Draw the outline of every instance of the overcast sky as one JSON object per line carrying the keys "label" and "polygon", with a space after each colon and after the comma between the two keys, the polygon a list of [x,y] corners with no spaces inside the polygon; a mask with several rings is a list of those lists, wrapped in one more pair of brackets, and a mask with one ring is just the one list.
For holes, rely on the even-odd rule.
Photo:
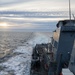
{"label": "overcast sky", "polygon": [[[56,26],[55,27],[56,23],[60,20],[63,20],[67,18],[69,18],[68,14],[67,10],[68,11],[69,0],[0,0],[0,21],[2,21],[0,24],[1,27],[0,28],[2,28],[2,26],[6,28],[13,29],[38,29],[42,30],[40,29],[50,30],[55,28]],[[75,13],[74,8],[75,10],[75,0],[71,0],[71,7],[73,12],[71,13]],[[15,12],[9,12],[11,11],[17,11]],[[32,11],[38,11],[36,12],[30,12]],[[30,11],[28,12],[25,11]],[[45,11],[43,12],[40,11]],[[23,12],[20,12],[21,11]]]}
{"label": "overcast sky", "polygon": [[[68,0],[0,0],[0,10],[31,10],[29,11],[34,10],[39,10],[44,11],[47,10],[45,11],[56,10],[68,10]],[[73,10],[75,7],[75,0],[71,0],[71,6]]]}

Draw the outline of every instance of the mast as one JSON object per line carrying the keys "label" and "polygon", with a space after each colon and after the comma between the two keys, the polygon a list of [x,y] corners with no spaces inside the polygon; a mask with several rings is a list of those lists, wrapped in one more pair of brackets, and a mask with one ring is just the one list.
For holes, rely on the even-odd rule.
{"label": "mast", "polygon": [[69,0],[69,17],[71,21],[71,1]]}

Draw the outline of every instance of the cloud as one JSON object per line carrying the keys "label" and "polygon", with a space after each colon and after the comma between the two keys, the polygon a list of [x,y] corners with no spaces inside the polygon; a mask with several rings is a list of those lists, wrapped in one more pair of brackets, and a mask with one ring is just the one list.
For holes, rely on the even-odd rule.
{"label": "cloud", "polygon": [[[0,20],[6,22],[10,25],[10,27],[9,25],[10,29],[41,29],[39,30],[43,29],[47,30],[48,29],[54,29],[57,22],[57,21],[62,20],[68,18],[68,13],[63,11],[68,11],[68,1],[66,0],[67,1],[63,0],[0,0]],[[75,6],[73,2],[72,3],[72,8],[75,8]]]}
{"label": "cloud", "polygon": [[[63,10],[66,10],[67,9],[68,11],[68,1],[63,1],[65,0],[61,1],[63,0],[51,0],[53,1],[49,0],[6,0],[5,3],[4,0],[3,0],[0,4],[2,7],[0,7],[0,10],[28,10],[32,11],[35,10],[39,10],[37,11],[44,10],[42,11],[47,10],[48,11],[49,10],[53,10],[51,9],[56,10],[61,10],[59,9]],[[72,2],[72,6],[74,9],[75,4],[74,6],[74,2]],[[3,1],[4,3],[3,5]]]}
{"label": "cloud", "polygon": [[3,6],[12,4],[16,4],[26,2],[32,1],[30,0],[0,0],[0,6]]}
{"label": "cloud", "polygon": [[63,12],[62,14],[60,10],[60,12],[56,11],[58,12],[54,11],[48,12],[30,12],[16,11],[1,11],[0,14],[1,18],[0,16],[0,21],[4,20],[2,21],[7,22],[9,22],[7,23],[11,26],[8,28],[13,29],[41,29],[39,30],[44,29],[55,29],[55,28],[57,21],[62,20],[67,18],[68,16],[66,18],[65,14],[66,15],[64,11]]}

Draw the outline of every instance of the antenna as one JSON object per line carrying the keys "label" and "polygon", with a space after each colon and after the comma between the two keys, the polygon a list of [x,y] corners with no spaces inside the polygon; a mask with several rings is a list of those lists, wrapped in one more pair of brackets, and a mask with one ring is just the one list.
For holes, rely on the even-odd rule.
{"label": "antenna", "polygon": [[71,21],[71,1],[69,0],[69,17]]}
{"label": "antenna", "polygon": [[73,14],[72,14],[74,19],[75,21],[75,15]]}

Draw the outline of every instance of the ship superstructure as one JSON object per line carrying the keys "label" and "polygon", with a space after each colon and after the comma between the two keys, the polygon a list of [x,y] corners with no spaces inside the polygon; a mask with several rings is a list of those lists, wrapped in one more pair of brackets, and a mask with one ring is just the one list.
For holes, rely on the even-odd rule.
{"label": "ship superstructure", "polygon": [[65,68],[69,68],[73,73],[74,75],[75,73],[75,20],[61,20],[63,21],[59,21],[56,26],[57,26],[57,28],[53,33],[53,37],[50,39],[52,39],[51,43],[42,44],[38,44],[34,47],[32,56],[31,69],[31,75],[61,75],[62,73],[62,69]]}

